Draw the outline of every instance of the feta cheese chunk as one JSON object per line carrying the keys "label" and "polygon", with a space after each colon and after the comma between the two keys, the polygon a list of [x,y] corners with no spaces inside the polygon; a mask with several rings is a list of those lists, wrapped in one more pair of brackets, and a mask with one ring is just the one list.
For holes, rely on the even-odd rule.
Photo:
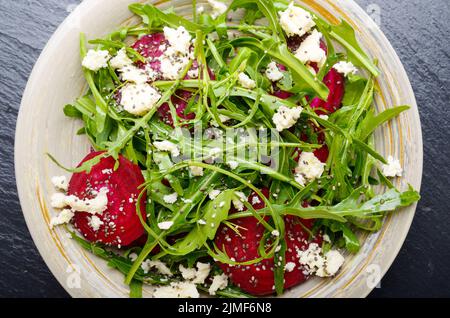
{"label": "feta cheese chunk", "polygon": [[52,177],[51,181],[53,185],[57,190],[61,190],[65,192],[68,190],[68,182],[66,177],[64,176],[54,176],[56,177]]}
{"label": "feta cheese chunk", "polygon": [[291,2],[286,10],[282,12],[279,12],[280,19],[279,20],[281,26],[286,33],[286,35],[290,37],[295,35],[302,36],[311,30],[316,24],[313,19],[313,16],[307,11],[301,8],[294,5],[294,2]]}
{"label": "feta cheese chunk", "polygon": [[170,270],[167,266],[167,265],[160,261],[154,261],[146,259],[141,265],[141,267],[146,275],[152,268],[156,268],[158,272],[164,275],[171,276],[173,276],[172,272]]}
{"label": "feta cheese chunk", "polygon": [[302,42],[300,46],[295,53],[296,58],[298,58],[301,62],[305,64],[309,62],[313,62],[317,63],[320,68],[325,64],[327,56],[325,51],[320,47],[320,43],[322,38],[322,33],[318,32],[317,30],[313,30],[311,34]]}
{"label": "feta cheese chunk", "polygon": [[236,161],[230,160],[231,161],[227,161],[226,163],[230,168],[231,170],[235,170],[239,165],[240,164]]}
{"label": "feta cheese chunk", "polygon": [[175,80],[179,78],[181,74],[186,68],[192,58],[192,54],[188,53],[182,54],[174,50],[174,48],[170,47],[165,50],[163,55],[159,58],[161,63],[161,70],[163,78],[167,80]]}
{"label": "feta cheese chunk", "polygon": [[196,177],[197,176],[203,176],[204,174],[204,169],[201,167],[194,166],[190,166],[189,168],[192,175],[192,176]]}
{"label": "feta cheese chunk", "polygon": [[172,221],[168,221],[166,222],[162,222],[158,223],[158,225],[159,229],[164,230],[168,230],[172,227],[174,223]]}
{"label": "feta cheese chunk", "polygon": [[74,215],[73,211],[69,209],[64,209],[55,217],[52,218],[50,222],[50,227],[52,228],[59,225],[66,224],[70,222]]}
{"label": "feta cheese chunk", "polygon": [[253,80],[246,74],[242,72],[240,74],[239,72],[238,79],[239,83],[243,88],[250,89],[254,89],[256,86],[256,82]]}
{"label": "feta cheese chunk", "polygon": [[225,289],[228,285],[228,279],[227,275],[223,274],[219,275],[217,275],[213,277],[213,281],[208,291],[210,295],[215,295],[218,290],[220,290]]}
{"label": "feta cheese chunk", "polygon": [[210,264],[206,263],[197,262],[196,267],[197,267],[197,271],[195,279],[192,282],[196,284],[203,284],[209,275],[211,268]]}
{"label": "feta cheese chunk", "polygon": [[111,56],[107,50],[94,50],[90,49],[87,53],[82,62],[82,66],[92,71],[96,72],[103,68],[109,67],[108,66],[108,62],[111,58]]}
{"label": "feta cheese chunk", "polygon": [[91,217],[90,218],[88,224],[96,233],[99,229],[104,223],[98,216],[94,215]]}
{"label": "feta cheese chunk", "polygon": [[197,272],[195,268],[186,268],[181,264],[180,263],[179,270],[182,276],[185,280],[193,280],[195,277]]}
{"label": "feta cheese chunk", "polygon": [[232,200],[232,202],[235,208],[239,211],[243,211],[245,206],[244,203],[245,202],[247,201],[247,197],[244,192],[236,191],[234,193],[237,197]]}
{"label": "feta cheese chunk", "polygon": [[143,84],[147,83],[150,79],[150,78],[146,71],[137,67],[133,65],[128,65],[118,70],[121,74],[121,80],[125,82],[129,82],[137,84]]}
{"label": "feta cheese chunk", "polygon": [[270,81],[275,82],[276,82],[280,80],[284,77],[283,73],[280,71],[276,63],[277,62],[271,62],[268,66],[265,72],[266,76]]}
{"label": "feta cheese chunk", "polygon": [[110,62],[110,66],[115,69],[120,69],[133,64],[133,62],[128,56],[125,48],[123,48],[117,52],[116,56],[111,59]]}
{"label": "feta cheese chunk", "polygon": [[161,94],[154,88],[148,84],[145,83],[141,84],[127,84],[121,91],[121,99],[120,103],[128,113],[138,116],[143,115],[152,109],[157,104],[161,97]]}
{"label": "feta cheese chunk", "polygon": [[64,208],[67,206],[66,199],[66,195],[65,195],[62,193],[56,193],[51,196],[51,205],[53,208],[60,209]]}
{"label": "feta cheese chunk", "polygon": [[302,152],[299,159],[298,164],[295,170],[296,176],[296,180],[300,185],[304,186],[309,183],[318,178],[320,178],[324,171],[326,164],[321,162],[313,153],[309,152]]}
{"label": "feta cheese chunk", "polygon": [[299,261],[305,268],[309,274],[314,274],[320,277],[330,277],[335,275],[339,270],[343,264],[345,260],[339,251],[331,250],[324,255],[323,254],[322,250],[317,243],[311,243],[306,251],[297,250],[297,254]]}
{"label": "feta cheese chunk", "polygon": [[287,264],[286,262],[285,269],[288,272],[292,272],[295,268],[296,264],[293,262],[288,262]]}
{"label": "feta cheese chunk", "polygon": [[282,131],[286,129],[288,129],[295,125],[299,118],[304,108],[300,107],[291,108],[284,106],[280,106],[277,111],[274,115],[272,119],[273,122],[276,126],[277,131],[281,132]]}
{"label": "feta cheese chunk", "polygon": [[209,5],[212,7],[212,11],[211,16],[214,20],[215,19],[226,12],[228,8],[227,5],[222,2],[214,0],[208,0]]}
{"label": "feta cheese chunk", "polygon": [[333,67],[336,71],[342,74],[346,77],[347,77],[351,74],[353,75],[357,73],[358,71],[358,69],[350,62],[341,61],[341,62],[336,63]]}
{"label": "feta cheese chunk", "polygon": [[195,284],[191,282],[173,282],[168,286],[157,287],[153,294],[153,298],[199,298],[200,296]]}
{"label": "feta cheese chunk", "polygon": [[163,29],[165,37],[174,51],[178,53],[187,54],[189,51],[191,44],[192,37],[189,33],[183,26],[180,26],[176,29],[168,27],[164,27]]}
{"label": "feta cheese chunk", "polygon": [[65,200],[67,205],[71,207],[73,211],[82,212],[86,212],[94,215],[103,213],[107,209],[108,201],[107,193],[109,192],[108,188],[102,188],[93,199],[81,199],[73,195],[67,196]]}
{"label": "feta cheese chunk", "polygon": [[383,174],[387,177],[401,177],[403,173],[403,170],[400,163],[398,159],[395,159],[391,156],[389,156],[387,160],[388,162],[387,164],[383,164],[382,166],[382,170]]}
{"label": "feta cheese chunk", "polygon": [[219,194],[220,196],[221,191],[216,189],[209,192],[209,198],[212,200],[216,199]]}
{"label": "feta cheese chunk", "polygon": [[180,155],[180,151],[177,145],[169,141],[165,140],[164,141],[158,142],[154,142],[153,145],[159,150],[165,152],[169,152],[173,155],[171,156],[177,157]]}
{"label": "feta cheese chunk", "polygon": [[164,195],[163,198],[164,202],[168,203],[169,204],[174,204],[178,199],[178,195],[175,191],[175,193],[168,195]]}

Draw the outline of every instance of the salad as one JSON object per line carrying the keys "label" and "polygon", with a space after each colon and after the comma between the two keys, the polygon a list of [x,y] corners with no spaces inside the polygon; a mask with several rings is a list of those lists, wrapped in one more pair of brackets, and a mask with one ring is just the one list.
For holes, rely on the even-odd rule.
{"label": "salad", "polygon": [[64,114],[84,124],[77,134],[89,139],[93,149],[76,168],[65,168],[49,153],[51,160],[73,175],[52,178],[57,191],[50,200],[57,213],[51,221],[51,227],[64,226],[75,241],[123,274],[131,297],[142,297],[142,285],[150,285],[153,297],[199,297],[201,293],[219,297],[248,297],[280,294],[314,276],[325,279],[336,275],[345,262],[345,255],[357,253],[360,249],[359,232],[378,232],[386,215],[419,200],[420,196],[414,189],[395,189],[391,179],[403,176],[399,160],[390,156],[386,159],[375,150],[373,133],[376,129],[408,109],[408,106],[396,106],[378,114],[374,109],[375,81],[380,72],[376,60],[371,60],[357,42],[353,28],[345,20],[337,25],[330,24],[306,8],[281,0],[235,0],[230,3],[210,0],[202,6],[193,1],[192,21],[179,16],[171,9],[163,11],[150,4],[133,4],[128,8],[142,20],[139,25],[123,27],[101,39],[89,40],[81,35],[81,64],[89,88],[86,94],[64,108]]}

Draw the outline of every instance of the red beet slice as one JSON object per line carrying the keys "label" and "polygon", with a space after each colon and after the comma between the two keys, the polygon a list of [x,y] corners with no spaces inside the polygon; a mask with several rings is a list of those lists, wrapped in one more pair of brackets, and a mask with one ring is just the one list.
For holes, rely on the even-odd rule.
{"label": "red beet slice", "polygon": [[[144,178],[139,167],[124,157],[119,155],[119,168],[114,172],[115,161],[112,157],[102,158],[100,162],[91,168],[90,173],[83,172],[74,174],[70,180],[68,192],[69,195],[74,195],[81,199],[91,199],[95,196],[93,192],[99,191],[103,188],[107,188],[110,191],[107,193],[108,201],[107,209],[102,213],[97,215],[103,223],[96,232],[89,224],[92,215],[85,212],[76,212],[73,220],[73,224],[88,241],[101,243],[113,246],[127,246],[144,235],[144,229],[136,212],[137,199],[141,190],[137,188],[145,182]],[[142,216],[145,221],[146,217],[145,208],[146,196],[143,195],[140,203]],[[79,165],[101,154],[103,152],[92,152]]]}
{"label": "red beet slice", "polygon": [[[238,262],[250,261],[259,257],[258,248],[265,229],[255,217],[247,217],[238,219],[232,222],[245,229],[240,229],[241,236],[225,225],[220,227],[214,243],[231,258],[233,258]],[[259,296],[272,294],[275,292],[274,287],[274,258],[264,260],[256,264],[245,266],[232,266],[218,262],[219,267],[227,274],[233,283],[248,293]],[[304,228],[312,229],[315,220],[302,220],[296,217],[289,216],[285,217],[286,231],[285,237],[287,242],[286,259],[286,263],[295,262],[295,268],[291,271],[285,271],[285,288],[289,288],[302,283],[308,278],[307,274],[299,263],[297,254],[297,250],[306,250],[310,244],[309,239],[309,235]],[[252,203],[254,198],[260,198],[252,205],[256,209],[260,209],[265,207],[264,201],[255,194],[249,196],[249,202]],[[320,235],[314,238],[314,242],[321,244],[322,239]],[[268,197],[268,190],[264,188],[263,194]]]}
{"label": "red beet slice", "polygon": [[311,108],[316,109],[316,113],[320,115],[323,114],[327,114],[321,109],[325,109],[329,113],[333,113],[341,107],[345,91],[345,81],[344,76],[332,68],[324,78],[324,81],[323,81],[329,90],[329,95],[327,101],[325,101],[317,97],[313,99],[311,103]]}
{"label": "red beet slice", "polygon": [[[177,116],[182,120],[191,120],[195,118],[195,113],[190,113],[186,114],[185,111],[188,105],[188,101],[192,96],[192,92],[182,90],[178,90],[171,98],[171,100],[176,109]],[[161,120],[168,125],[173,126],[174,121],[171,114],[169,104],[165,103],[159,107],[158,111],[158,115]]]}

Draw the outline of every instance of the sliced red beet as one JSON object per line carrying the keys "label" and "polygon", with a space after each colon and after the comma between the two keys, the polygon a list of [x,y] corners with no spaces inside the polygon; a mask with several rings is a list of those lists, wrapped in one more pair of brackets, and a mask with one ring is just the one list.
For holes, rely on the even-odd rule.
{"label": "sliced red beet", "polygon": [[[177,115],[180,119],[185,120],[191,120],[195,118],[195,113],[190,113],[186,114],[185,111],[188,105],[188,100],[192,97],[192,93],[188,91],[178,90],[171,98],[171,100],[176,109]],[[165,103],[159,107],[158,112],[159,118],[165,123],[173,127],[173,119],[171,114],[169,104]]]}
{"label": "sliced red beet", "polygon": [[324,81],[323,81],[329,90],[329,95],[327,101],[321,99],[316,97],[311,102],[311,108],[316,109],[316,113],[320,115],[327,113],[322,110],[323,109],[329,113],[333,113],[341,107],[345,91],[345,80],[342,74],[338,73],[333,67],[324,78]]}
{"label": "sliced red beet", "polygon": [[[255,217],[248,217],[235,220],[232,222],[239,226],[240,236],[227,226],[221,226],[218,231],[215,240],[217,246],[237,262],[244,262],[253,260],[259,257],[258,248],[265,229]],[[243,290],[251,294],[259,296],[272,294],[275,292],[274,287],[274,258],[264,260],[256,264],[245,266],[238,265],[234,266],[218,262],[219,267],[227,274],[232,282]],[[294,262],[295,266],[293,270],[285,272],[285,282],[284,287],[289,288],[302,283],[309,277],[300,264],[297,255],[297,250],[306,250],[310,244],[309,239],[309,235],[304,228],[312,229],[315,220],[303,220],[296,217],[288,216],[284,218],[286,226],[286,233],[285,238],[287,242],[286,259],[286,263]],[[264,208],[264,201],[255,194],[249,196],[249,201],[256,210]],[[313,242],[321,244],[322,238],[318,235]],[[268,189],[264,189],[263,194],[268,197],[269,194]]]}
{"label": "sliced red beet", "polygon": [[[96,215],[103,223],[96,232],[91,226],[90,222],[92,215],[85,212],[76,212],[73,219],[73,223],[76,229],[78,229],[85,239],[91,242],[97,242],[113,246],[127,246],[144,235],[144,229],[136,212],[137,199],[141,190],[137,188],[145,182],[141,169],[123,156],[119,156],[119,168],[114,172],[115,161],[112,157],[102,158],[100,162],[93,167],[89,173],[83,172],[74,174],[71,179],[69,184],[68,195],[74,195],[81,199],[91,199],[95,196],[95,192],[99,192],[102,188],[107,188],[108,205],[106,210],[102,213]],[[146,217],[145,208],[146,196],[143,195],[140,203],[142,216],[145,221]],[[101,152],[93,152],[86,157],[79,165],[101,154]]]}

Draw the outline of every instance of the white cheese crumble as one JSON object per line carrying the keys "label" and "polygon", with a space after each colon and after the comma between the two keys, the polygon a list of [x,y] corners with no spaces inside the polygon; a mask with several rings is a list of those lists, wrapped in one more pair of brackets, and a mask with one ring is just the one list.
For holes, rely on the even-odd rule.
{"label": "white cheese crumble", "polygon": [[178,199],[178,195],[175,191],[175,193],[168,195],[164,195],[163,198],[164,202],[168,203],[169,204],[174,204]]}
{"label": "white cheese crumble", "polygon": [[137,84],[143,84],[147,83],[150,79],[150,78],[146,70],[137,67],[133,65],[127,65],[122,68],[118,69],[121,74],[121,78],[123,82],[129,82]]}
{"label": "white cheese crumble", "polygon": [[197,262],[196,266],[197,268],[197,272],[195,277],[193,281],[191,281],[195,284],[203,284],[209,275],[211,269],[210,264],[206,263]]}
{"label": "white cheese crumble", "polygon": [[280,80],[284,77],[283,73],[280,71],[276,63],[277,62],[272,62],[270,63],[269,63],[265,72],[266,77],[271,81],[274,82],[276,82]]}
{"label": "white cheese crumble", "polygon": [[305,64],[308,62],[313,62],[317,63],[320,68],[325,64],[327,56],[325,51],[320,47],[320,43],[322,38],[322,34],[316,30],[313,30],[311,34],[302,42],[300,46],[295,53],[295,55],[301,62]]}
{"label": "white cheese crumble", "polygon": [[88,224],[96,233],[99,229],[104,223],[98,216],[94,215],[90,217]]}
{"label": "white cheese crumble", "polygon": [[208,291],[210,295],[215,295],[218,290],[220,290],[225,289],[228,285],[228,279],[227,275],[223,274],[219,275],[217,275],[213,277],[213,280],[210,287]]}
{"label": "white cheese crumble", "polygon": [[171,156],[177,157],[180,155],[180,151],[177,145],[169,141],[165,140],[164,141],[158,142],[154,142],[153,145],[159,150],[165,152],[169,152],[173,155]]}
{"label": "white cheese crumble", "polygon": [[207,223],[205,220],[201,219],[200,220],[199,219],[197,223],[201,225],[206,225]]}
{"label": "white cheese crumble", "polygon": [[195,284],[191,282],[172,282],[169,286],[165,286],[159,287],[154,291],[153,296],[155,298],[199,298],[200,296]]}
{"label": "white cheese crumble", "polygon": [[277,131],[281,132],[282,131],[286,129],[288,129],[295,125],[299,118],[303,110],[303,108],[299,106],[300,107],[291,108],[284,106],[280,106],[277,111],[273,116],[272,120],[276,127]]}
{"label": "white cheese crumble", "polygon": [[158,225],[159,229],[163,230],[167,230],[171,228],[173,226],[174,222],[170,221],[164,221],[166,222],[162,222],[158,223]]}
{"label": "white cheese crumble", "polygon": [[295,35],[302,36],[311,30],[316,24],[313,19],[313,16],[307,11],[301,8],[294,5],[294,2],[291,2],[286,10],[282,12],[279,12],[280,19],[279,20],[281,26],[288,36],[290,37]]}
{"label": "white cheese crumble", "polygon": [[336,63],[333,67],[336,71],[342,74],[346,77],[347,77],[351,74],[353,75],[357,73],[358,71],[358,69],[350,62],[341,61],[341,62]]}
{"label": "white cheese crumble", "polygon": [[180,263],[179,270],[182,276],[185,280],[191,280],[195,279],[196,275],[197,272],[195,268],[186,268],[181,264]]}
{"label": "white cheese crumble", "polygon": [[61,193],[55,193],[51,198],[51,206],[54,208],[61,209],[69,206],[73,210],[79,212],[86,212],[92,214],[100,214],[107,209],[108,200],[107,193],[110,191],[106,188],[102,188],[93,199],[81,199],[73,195],[67,196]]}
{"label": "white cheese crumble", "polygon": [[204,5],[203,7],[202,5],[197,8],[197,13],[200,14],[204,13],[205,10]]}
{"label": "white cheese crumble", "polygon": [[180,26],[176,29],[168,27],[164,27],[163,29],[165,37],[175,52],[183,54],[188,54],[191,44],[192,37],[189,33],[183,26]]}
{"label": "white cheese crumble", "polygon": [[388,163],[382,165],[382,170],[383,174],[387,177],[401,177],[403,173],[403,169],[402,168],[399,160],[395,159],[391,156],[389,156],[387,160]]}
{"label": "white cheese crumble", "polygon": [[212,11],[211,16],[214,20],[215,19],[226,12],[228,8],[227,5],[222,2],[214,0],[208,0],[209,5],[212,7]]}
{"label": "white cheese crumble", "polygon": [[50,227],[52,228],[59,225],[66,224],[70,222],[74,215],[73,211],[69,209],[64,209],[55,217],[52,218],[50,222]]}
{"label": "white cheese crumble", "polygon": [[189,70],[187,74],[189,77],[189,78],[193,79],[197,79],[199,76],[199,70],[198,68],[194,68],[194,69]]}
{"label": "white cheese crumble", "polygon": [[156,268],[158,272],[164,275],[171,276],[173,275],[169,268],[168,269],[167,265],[160,261],[154,261],[146,259],[141,265],[141,267],[146,275],[152,268]]}
{"label": "white cheese crumble", "polygon": [[252,199],[251,204],[254,205],[261,203],[261,201],[259,197],[257,196],[256,196],[252,197]]}
{"label": "white cheese crumble", "polygon": [[299,159],[298,164],[295,170],[296,176],[295,174],[295,179],[300,185],[304,186],[308,183],[318,178],[320,178],[324,171],[326,164],[321,162],[313,153],[309,152],[302,152]]}
{"label": "white cheese crumble", "polygon": [[216,199],[219,194],[220,196],[221,191],[216,189],[213,190],[208,193],[210,194],[208,194],[210,199],[212,200]]}
{"label": "white cheese crumble", "polygon": [[345,260],[338,250],[332,250],[323,255],[322,250],[317,243],[311,243],[306,251],[297,250],[297,253],[300,263],[305,266],[309,274],[314,274],[320,277],[327,277],[334,276],[338,272],[340,268],[343,264]]}
{"label": "white cheese crumble", "polygon": [[66,177],[64,176],[55,176],[53,177],[52,177],[51,181],[53,185],[57,190],[61,190],[66,192],[68,189],[68,182]]}
{"label": "white cheese crumble", "polygon": [[243,88],[250,89],[254,89],[256,86],[256,82],[253,80],[246,74],[242,72],[240,74],[239,72],[238,79],[239,83]]}
{"label": "white cheese crumble", "polygon": [[233,170],[237,168],[239,165],[240,164],[236,161],[234,161],[230,160],[232,161],[227,161],[227,165]]}
{"label": "white cheese crumble", "polygon": [[153,108],[161,98],[161,94],[154,88],[148,84],[144,83],[145,84],[127,84],[121,91],[122,96],[120,104],[123,106],[126,111],[134,115],[138,116],[143,115]]}
{"label": "white cheese crumble", "polygon": [[292,272],[295,268],[296,264],[293,262],[288,262],[287,264],[286,262],[285,269],[288,272]]}
{"label": "white cheese crumble", "polygon": [[244,192],[236,191],[233,193],[238,197],[232,199],[232,202],[235,208],[239,211],[243,211],[245,206],[244,203],[245,202],[247,201],[247,197]]}
{"label": "white cheese crumble", "polygon": [[133,64],[133,62],[128,56],[125,48],[123,48],[117,52],[116,56],[111,59],[110,62],[110,66],[115,69],[120,69]]}
{"label": "white cheese crumble", "polygon": [[190,166],[189,168],[192,175],[192,176],[196,177],[197,176],[203,176],[204,174],[204,169],[201,167],[194,166]]}
{"label": "white cheese crumble", "polygon": [[108,61],[109,61],[111,57],[108,51],[106,50],[94,50],[90,49],[87,53],[82,62],[82,66],[92,71],[96,72],[101,69],[104,68],[108,67]]}
{"label": "white cheese crumble", "polygon": [[131,261],[134,262],[137,260],[138,256],[136,253],[130,253],[129,256],[128,256]]}
{"label": "white cheese crumble", "polygon": [[329,116],[327,115],[319,115],[320,118],[324,120],[328,120],[329,118]]}

